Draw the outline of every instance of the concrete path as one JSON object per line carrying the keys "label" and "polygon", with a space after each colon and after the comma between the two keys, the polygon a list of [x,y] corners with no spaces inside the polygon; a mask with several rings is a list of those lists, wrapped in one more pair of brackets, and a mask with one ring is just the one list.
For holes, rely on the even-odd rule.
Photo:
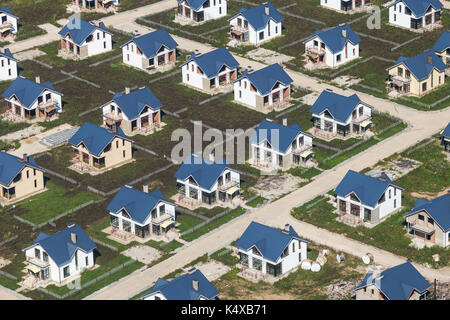
{"label": "concrete path", "polygon": [[24,296],[10,289],[0,286],[0,300],[30,300],[30,298]]}
{"label": "concrete path", "polygon": [[15,53],[26,50],[52,42],[60,39],[58,33],[60,29],[49,23],[38,26],[48,32],[45,34],[30,38],[10,44],[4,47],[10,49],[12,53]]}

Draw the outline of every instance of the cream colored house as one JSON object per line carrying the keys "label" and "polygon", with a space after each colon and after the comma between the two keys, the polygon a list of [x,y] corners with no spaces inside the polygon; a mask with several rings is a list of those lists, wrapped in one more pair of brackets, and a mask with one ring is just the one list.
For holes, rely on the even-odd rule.
{"label": "cream colored house", "polygon": [[432,48],[435,53],[442,58],[443,63],[447,65],[448,66],[450,66],[450,29],[444,31],[440,37],[436,42]]}
{"label": "cream colored house", "polygon": [[407,58],[402,56],[398,59],[395,65],[387,69],[388,73],[387,90],[388,93],[393,92],[397,94],[404,95],[422,96],[435,89],[445,84],[445,71],[447,70],[447,66],[443,63],[441,58],[432,51],[426,51],[412,58]]}
{"label": "cream colored house", "polygon": [[32,156],[28,156],[25,154],[20,158],[5,152],[0,152],[0,205],[8,205],[17,202],[44,190],[45,189],[44,180],[44,169],[38,166]]}
{"label": "cream colored house", "polygon": [[109,129],[97,126],[91,123],[85,122],[69,141],[73,148],[73,156],[71,160],[71,168],[77,171],[85,172],[87,171],[93,174],[103,172],[109,169],[120,166],[133,160],[132,147],[133,141],[126,137],[122,130],[116,127]]}

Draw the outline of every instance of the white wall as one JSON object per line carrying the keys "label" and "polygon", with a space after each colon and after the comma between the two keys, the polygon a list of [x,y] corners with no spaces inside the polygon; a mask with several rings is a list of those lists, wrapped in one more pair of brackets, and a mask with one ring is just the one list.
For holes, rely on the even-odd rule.
{"label": "white wall", "polygon": [[17,78],[17,62],[6,57],[1,56],[3,57],[0,57],[0,81],[9,80],[11,80]]}
{"label": "white wall", "polygon": [[[421,17],[419,16],[415,16],[412,12],[411,15],[407,15],[405,12],[406,5],[402,2],[401,2],[391,6],[389,8],[389,23],[400,26],[400,27],[409,28],[411,27],[411,18],[412,18],[416,19]],[[433,14],[438,10],[436,10],[432,7],[430,12],[425,14],[428,15],[431,13]],[[422,17],[422,25],[423,27],[425,23],[425,19],[423,15]]]}
{"label": "white wall", "polygon": [[[353,45],[349,40],[347,43],[347,57],[345,53],[346,51],[345,45],[342,51],[336,52],[332,52],[329,47],[325,45],[325,64],[332,68],[337,67],[359,57],[359,44]],[[314,48],[314,41],[318,41],[318,46],[315,47],[320,49],[323,42],[319,36],[315,36],[315,37],[309,40],[305,44],[305,48]],[[337,59],[338,55],[341,55],[341,59],[338,63]]]}
{"label": "white wall", "polygon": [[99,29],[98,29],[93,32],[93,40],[87,43],[85,42],[84,41],[83,45],[87,44],[88,48],[88,56],[92,56],[98,54],[99,54],[112,50],[112,38],[110,34]]}
{"label": "white wall", "polygon": [[[282,34],[282,22],[276,23],[274,20],[270,19],[270,22],[266,25],[264,29],[257,31],[254,28],[249,22],[248,26],[249,38],[249,42],[256,45],[269,40]],[[246,20],[244,16],[241,14],[234,17],[230,20],[230,26],[237,26],[238,24],[237,20],[238,18],[242,19],[242,26]],[[263,31],[264,37],[262,40],[259,40],[259,34]],[[270,35],[268,34],[270,30]]]}
{"label": "white wall", "polygon": [[[50,99],[53,99],[57,101],[57,107],[56,111],[59,113],[63,112],[62,111],[62,96],[59,94],[50,90],[46,89],[39,96],[43,96],[43,100],[44,104],[47,101],[46,96],[47,92],[51,94]],[[38,108],[38,98],[36,98],[36,99],[31,106],[26,109],[31,110]],[[4,99],[7,101],[17,104],[20,102],[19,101],[13,99],[9,100],[10,99]]]}
{"label": "white wall", "polygon": [[[338,124],[344,126],[348,125],[351,123],[352,119],[352,114],[350,114],[350,115],[344,123],[331,118],[325,117],[325,112],[323,112],[319,115],[317,114],[313,114],[313,116],[320,119],[321,123],[321,128],[323,129],[325,125],[324,124],[325,120],[333,123],[333,133],[337,133],[337,126]],[[364,104],[359,103],[356,107],[355,109],[358,110],[362,105],[363,109],[363,115],[366,115],[371,116],[371,113],[372,109],[366,105]]]}
{"label": "white wall", "polygon": [[203,9],[204,13],[205,21],[209,20],[216,19],[223,17],[227,15],[227,0],[210,0],[210,7],[206,8]]}
{"label": "white wall", "polygon": [[201,89],[203,89],[203,79],[207,79],[205,74],[199,74],[197,71],[198,64],[194,61],[190,61],[190,62],[183,66],[182,67],[182,82],[191,86]]}
{"label": "white wall", "polygon": [[321,6],[341,11],[341,0],[320,0],[320,4]]}
{"label": "white wall", "polygon": [[13,17],[8,14],[4,13],[0,13],[0,22],[4,15],[5,16],[7,17],[7,22],[11,23],[12,25],[11,33],[14,34],[16,34],[18,29],[17,22],[17,18]]}
{"label": "white wall", "polygon": [[251,106],[256,107],[256,95],[260,95],[255,91],[251,91],[250,88],[250,81],[246,78],[243,79],[235,82],[234,85],[234,100]]}
{"label": "white wall", "polygon": [[[385,201],[382,203],[377,205],[378,208],[379,206],[379,218],[381,219],[385,217],[394,211],[400,208],[402,204],[401,201],[401,197],[402,191],[399,189],[396,190],[396,194],[394,197],[394,191],[395,187],[389,186],[385,193]],[[389,198],[389,191],[391,194],[391,198]],[[396,205],[394,208],[394,203],[396,199]]]}
{"label": "white wall", "polygon": [[131,42],[126,45],[122,47],[123,63],[127,64],[134,67],[141,69],[143,69],[142,61],[143,57],[143,54],[139,54],[137,48],[136,44],[133,42]]}

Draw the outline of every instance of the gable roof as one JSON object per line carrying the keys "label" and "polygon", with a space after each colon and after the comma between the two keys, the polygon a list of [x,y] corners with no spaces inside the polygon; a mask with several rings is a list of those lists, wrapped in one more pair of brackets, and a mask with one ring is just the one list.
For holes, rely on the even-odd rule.
{"label": "gable roof", "polygon": [[233,56],[225,47],[222,47],[206,53],[202,54],[194,54],[184,63],[179,67],[182,67],[191,61],[195,61],[208,78],[216,77],[224,65],[231,69],[238,68],[239,64]]}
{"label": "gable roof", "polygon": [[133,141],[127,138],[121,129],[117,127],[117,132],[114,132],[108,129],[92,124],[86,121],[75,133],[69,140],[68,142],[72,145],[76,147],[82,142],[89,152],[95,155],[100,155],[105,148],[115,137],[119,137],[131,141]]}
{"label": "gable roof", "polygon": [[351,193],[355,193],[361,202],[371,207],[375,207],[378,201],[389,186],[393,186],[394,188],[403,189],[393,184],[393,183],[387,174],[383,173],[377,178],[373,177],[351,170],[349,170],[336,188],[335,190],[335,194],[342,197],[345,197]]}
{"label": "gable roof", "polygon": [[134,42],[138,48],[142,51],[147,58],[151,58],[157,55],[163,45],[164,46],[171,50],[175,49],[179,45],[165,29],[160,29],[143,35],[137,36],[133,36],[131,40],[121,46],[121,48],[125,46],[130,42]]}
{"label": "gable roof", "polygon": [[381,272],[379,276],[373,274],[372,272],[368,272],[362,282],[352,290],[357,290],[373,284],[390,300],[408,300],[415,289],[420,293],[424,293],[431,285],[417,270],[410,262],[408,262],[392,267]]}
{"label": "gable roof", "polygon": [[4,52],[1,52],[0,50],[0,56],[1,56],[5,57],[14,61],[18,61],[12,54],[10,50],[11,49],[5,48]]}
{"label": "gable roof", "polygon": [[293,141],[302,130],[300,126],[296,123],[289,126],[285,126],[276,122],[265,119],[258,126],[255,131],[250,138],[250,142],[253,143],[259,144],[265,140],[267,140],[273,149],[280,152],[285,153]]}
{"label": "gable roof", "polygon": [[139,117],[146,105],[153,109],[157,110],[161,108],[162,104],[154,94],[148,87],[143,87],[127,94],[116,93],[113,98],[113,100],[127,116],[129,120],[133,120]]}
{"label": "gable roof", "polygon": [[[191,8],[195,11],[198,11],[203,5],[207,0],[177,0],[178,3],[182,3],[183,1],[187,1],[186,2],[189,6]],[[226,1],[228,0],[223,0]]]}
{"label": "gable roof", "polygon": [[422,199],[418,199],[415,204],[414,208],[408,213],[403,216],[407,217],[416,213],[420,211],[425,210],[443,230],[444,232],[448,232],[450,229],[450,189],[448,193],[429,201]]}
{"label": "gable roof", "polygon": [[[202,297],[212,300],[220,293],[217,290],[202,273],[199,269],[193,272],[184,274],[172,280],[165,280],[159,277],[152,290],[143,296],[143,298],[158,291],[162,293],[167,300],[198,300]],[[193,281],[198,281],[198,290],[193,289]]]}
{"label": "gable roof", "polygon": [[115,213],[124,208],[129,215],[130,215],[131,219],[141,224],[145,222],[152,211],[160,201],[167,201],[163,194],[158,190],[148,193],[125,186],[122,186],[118,193],[114,197],[107,207],[107,210]]}
{"label": "gable roof", "polygon": [[191,155],[186,158],[183,163],[178,169],[174,175],[178,180],[185,180],[191,175],[202,189],[210,190],[219,177],[226,168],[233,169],[224,160],[222,164]]}
{"label": "gable roof", "polygon": [[75,16],[60,30],[58,34],[64,38],[68,33],[75,44],[80,45],[85,41],[87,37],[93,33],[94,31],[98,29],[111,34],[106,27],[103,22],[99,22],[99,25],[97,26],[90,22],[81,19]]}
{"label": "gable roof", "polygon": [[[399,57],[394,66],[388,69],[391,69],[398,65],[398,64],[403,63],[418,80],[422,80],[428,77],[434,68],[441,72],[446,70],[447,66],[443,62],[440,57],[436,55],[433,51],[426,51],[418,55],[410,58],[402,56]],[[431,64],[430,64],[427,57],[431,57]]]}
{"label": "gable roof", "polygon": [[[265,3],[249,9],[241,8],[238,13],[229,20],[234,18],[239,15],[243,15],[250,25],[257,31],[264,29],[267,25],[270,19],[274,20],[277,23],[281,22],[284,19],[280,12],[269,2]],[[267,15],[265,11],[267,6],[269,9],[269,14]]]}
{"label": "gable roof", "polygon": [[290,225],[288,232],[280,230],[252,221],[250,224],[235,244],[236,247],[245,251],[249,250],[251,247],[255,246],[264,258],[268,259],[274,262],[276,262],[293,238],[305,242],[310,242],[300,238],[293,228]]}
{"label": "gable roof", "polygon": [[248,78],[249,80],[262,95],[266,95],[270,93],[277,82],[279,82],[286,86],[290,85],[293,81],[283,68],[277,63],[273,64],[253,72],[246,70],[242,73],[240,78],[235,81],[239,81],[244,78]]}
{"label": "gable roof", "polygon": [[29,108],[43,91],[47,89],[52,91],[62,96],[62,94],[56,91],[52,84],[48,81],[41,84],[27,79],[21,76],[20,76],[15,79],[7,89],[3,92],[2,96],[7,99],[11,99],[12,96],[15,95],[19,101],[24,107]]}
{"label": "gable roof", "polygon": [[[51,235],[41,232],[34,241],[32,245],[39,244],[47,253],[55,263],[59,266],[63,265],[70,260],[78,248],[86,252],[90,252],[96,248],[95,244],[78,224],[73,224],[68,227]],[[71,234],[76,233],[76,243],[72,243]]]}
{"label": "gable roof", "polygon": [[438,52],[442,52],[447,49],[450,48],[450,29],[446,30],[445,30],[438,39],[432,48],[434,50]]}
{"label": "gable roof", "polygon": [[[345,45],[349,41],[355,45],[360,43],[361,41],[360,37],[354,32],[348,24],[345,24],[326,30],[316,30],[313,35],[303,42],[304,43],[308,41],[317,36],[320,38],[333,53],[339,52],[343,50]],[[346,33],[346,36],[343,35],[343,29]]]}
{"label": "gable roof", "polygon": [[324,89],[314,103],[310,109],[311,113],[318,115],[327,110],[332,115],[334,119],[340,122],[345,123],[354,110],[361,102],[360,98],[355,94],[348,96],[341,95]]}
{"label": "gable roof", "polygon": [[0,151],[0,184],[5,185],[3,186],[8,186],[22,169],[27,166],[43,171],[45,170],[37,164],[32,156],[28,156],[28,161],[23,161],[23,158],[20,158],[6,152]]}
{"label": "gable roof", "polygon": [[442,4],[439,0],[397,0],[388,7],[395,5],[400,2],[403,2],[411,11],[416,17],[420,17],[424,15],[430,6],[431,5],[432,6],[437,10],[441,9],[443,5]]}
{"label": "gable roof", "polygon": [[449,122],[445,129],[443,131],[441,135],[442,136],[448,138],[450,138],[450,122]]}
{"label": "gable roof", "polygon": [[0,12],[2,12],[10,15],[17,18],[12,12],[10,8],[8,7],[10,6],[0,6]]}

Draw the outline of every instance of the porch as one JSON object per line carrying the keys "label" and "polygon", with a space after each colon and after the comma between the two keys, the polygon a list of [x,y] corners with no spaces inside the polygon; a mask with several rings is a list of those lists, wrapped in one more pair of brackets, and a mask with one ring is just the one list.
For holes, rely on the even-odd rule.
{"label": "porch", "polygon": [[117,8],[116,4],[115,6],[113,0],[73,0],[71,5],[75,5],[83,9],[92,10],[97,10],[106,12],[109,11],[115,11]]}
{"label": "porch", "polygon": [[173,68],[176,64],[176,50],[171,50],[173,51],[159,53],[154,57],[148,60],[149,61],[144,61],[144,65],[148,65],[145,69],[147,72],[151,74],[157,72],[163,72],[168,71]]}
{"label": "porch", "polygon": [[0,40],[6,40],[15,36],[15,35],[16,34],[12,33],[13,29],[13,25],[10,22],[6,20],[5,22],[4,20],[0,26]]}
{"label": "porch", "polygon": [[[82,53],[82,48],[76,44],[75,44],[67,39],[61,39],[61,41],[58,46],[58,56],[64,59],[67,59],[80,60],[87,57],[87,55]],[[88,49],[85,45],[83,48],[86,47],[83,51]]]}
{"label": "porch", "polygon": [[205,22],[204,11],[199,11],[197,12],[193,10],[189,7],[182,4],[178,4],[178,6],[175,10],[175,15],[174,22],[183,25],[197,25],[201,24]]}
{"label": "porch", "polygon": [[310,63],[314,65],[321,64],[325,64],[326,60],[326,52],[324,48],[320,48],[316,47],[312,46],[314,47],[307,47],[306,50],[306,56],[307,58],[306,63]]}
{"label": "porch", "polygon": [[70,162],[69,168],[77,172],[82,174],[87,173],[94,175],[98,174],[106,170],[105,157],[98,158],[75,148],[73,150],[72,157],[69,162]]}
{"label": "porch", "polygon": [[239,18],[238,20],[238,25],[231,25],[230,28],[230,40],[234,40],[240,42],[248,42],[249,40],[249,33],[248,22],[246,21],[242,22]]}
{"label": "porch", "polygon": [[435,242],[435,231],[434,227],[431,226],[426,223],[425,223],[418,219],[409,222],[407,222],[407,233],[414,241],[415,242],[421,242],[425,245],[433,245]]}
{"label": "porch", "polygon": [[59,115],[57,111],[58,102],[52,100],[47,103],[43,103],[39,104],[37,108],[33,109],[27,109],[17,104],[10,102],[6,102],[5,112],[1,116],[3,119],[15,122],[26,122],[33,123],[47,121],[52,121],[58,119]]}
{"label": "porch", "polygon": [[285,109],[291,106],[290,95],[290,88],[288,87],[286,88],[280,88],[282,89],[272,91],[270,94],[263,97],[263,107],[268,111],[280,111]]}

